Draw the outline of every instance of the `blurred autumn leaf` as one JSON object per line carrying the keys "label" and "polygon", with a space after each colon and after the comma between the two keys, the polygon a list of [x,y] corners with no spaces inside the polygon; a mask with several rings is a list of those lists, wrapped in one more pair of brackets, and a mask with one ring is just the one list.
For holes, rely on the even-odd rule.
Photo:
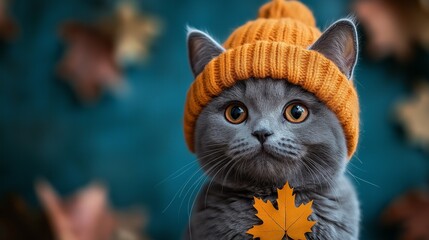
{"label": "blurred autumn leaf", "polygon": [[429,195],[427,192],[419,191],[410,191],[397,199],[384,211],[382,218],[383,225],[392,226],[399,225],[401,229],[401,235],[399,239],[408,240],[418,240],[429,239]]}
{"label": "blurred autumn leaf", "polygon": [[418,46],[429,50],[429,1],[425,0],[410,0],[406,1],[400,0],[357,0],[354,7],[358,18],[368,36],[369,41],[368,48],[369,52],[373,57],[380,58],[388,55],[392,55],[401,60],[408,60],[414,53],[414,48]]}

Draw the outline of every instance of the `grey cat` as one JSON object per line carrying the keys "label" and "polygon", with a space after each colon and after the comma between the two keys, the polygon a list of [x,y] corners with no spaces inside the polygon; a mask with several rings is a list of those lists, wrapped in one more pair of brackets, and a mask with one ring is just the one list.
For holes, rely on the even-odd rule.
{"label": "grey cat", "polygon": [[[312,94],[284,80],[274,79],[249,79],[237,83],[213,99],[203,110],[196,122],[195,137],[195,152],[203,169],[212,179],[199,194],[193,212],[186,239],[252,239],[252,235],[245,233],[254,225],[262,224],[255,215],[256,211],[253,206],[253,196],[273,201],[277,196],[277,188],[282,188],[286,181],[293,187],[296,194],[297,205],[313,200],[313,212],[309,219],[317,221],[310,233],[306,233],[307,239],[358,239],[360,214],[358,201],[354,188],[344,174],[348,160],[346,142],[341,125],[333,112],[329,109]],[[316,42],[308,48],[319,52],[334,62],[347,77],[351,79],[357,58],[358,49],[356,28],[354,23],[346,18],[338,21],[328,28]],[[196,77],[210,60],[225,50],[207,34],[190,28],[188,35],[188,48],[191,67]]]}

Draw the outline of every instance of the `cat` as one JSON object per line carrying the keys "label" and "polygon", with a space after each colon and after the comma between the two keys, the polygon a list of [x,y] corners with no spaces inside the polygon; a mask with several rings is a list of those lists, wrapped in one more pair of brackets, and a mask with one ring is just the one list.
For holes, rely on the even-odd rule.
{"label": "cat", "polygon": [[[253,206],[254,196],[267,200],[275,201],[277,194],[277,188],[282,188],[286,181],[293,187],[296,195],[296,205],[314,200],[312,208],[313,212],[309,219],[317,222],[312,228],[312,232],[306,233],[307,239],[332,239],[351,240],[358,239],[359,231],[360,213],[357,195],[350,181],[344,174],[348,160],[346,141],[341,124],[334,113],[311,93],[282,79],[263,79],[251,78],[237,83],[214,98],[203,109],[196,122],[195,131],[195,152],[201,166],[207,175],[211,177],[211,181],[206,184],[197,197],[185,239],[252,239],[252,235],[245,233],[254,225],[262,224],[255,215],[256,211]],[[347,78],[351,80],[358,55],[358,43],[355,23],[349,19],[341,19],[329,27],[309,49],[319,52],[334,63]],[[187,40],[190,65],[195,77],[201,73],[209,61],[223,53],[225,49],[208,34],[195,29],[189,29]]]}

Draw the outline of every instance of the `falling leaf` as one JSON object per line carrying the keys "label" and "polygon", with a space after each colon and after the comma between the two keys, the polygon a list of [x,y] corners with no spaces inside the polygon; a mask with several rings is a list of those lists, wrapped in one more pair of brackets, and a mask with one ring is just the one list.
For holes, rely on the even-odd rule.
{"label": "falling leaf", "polygon": [[423,83],[417,87],[414,94],[411,98],[399,103],[396,108],[396,114],[398,119],[403,126],[410,141],[422,147],[427,150],[429,150],[429,130],[428,126],[429,120],[429,84],[423,84]]}
{"label": "falling leaf", "polygon": [[10,40],[17,36],[18,28],[14,21],[9,15],[7,11],[8,9],[9,1],[7,0],[0,0],[0,38],[7,40]]}
{"label": "falling leaf", "polygon": [[254,236],[252,238],[260,238],[260,240],[281,240],[286,235],[290,238],[297,240],[300,239],[306,239],[305,234],[307,232],[311,232],[312,226],[317,223],[314,221],[309,221],[308,218],[312,213],[312,201],[306,204],[302,204],[297,208],[295,204],[295,196],[292,189],[287,182],[283,188],[284,189],[278,189],[277,208],[274,207],[273,203],[269,201],[265,202],[261,199],[254,197],[254,206],[257,211],[256,216],[264,222],[260,225],[255,225],[246,232]]}
{"label": "falling leaf", "polygon": [[19,194],[11,192],[2,196],[0,200],[0,239],[15,240],[31,239],[32,240],[49,240],[54,239],[49,222],[45,214],[41,213],[39,210],[34,208],[33,204],[29,204],[24,197]]}
{"label": "falling leaf", "polygon": [[69,46],[67,51],[60,64],[60,74],[62,78],[67,80],[69,84],[73,87],[79,98],[82,102],[87,103],[94,102],[99,99],[103,92],[107,90],[116,95],[124,95],[128,90],[127,85],[122,76],[122,70],[125,65],[147,59],[149,52],[149,48],[155,36],[159,34],[160,24],[157,19],[142,14],[135,10],[138,8],[129,1],[125,1],[120,3],[113,14],[107,15],[94,23],[88,24],[74,22],[64,24],[61,30],[61,34]]}
{"label": "falling leaf", "polygon": [[369,52],[372,56],[380,58],[389,55],[393,55],[400,60],[408,60],[414,53],[416,45],[428,49],[429,49],[429,28],[427,27],[429,23],[429,10],[427,0],[411,0],[407,1],[399,0],[357,0],[355,6],[356,14],[359,20],[368,36],[368,42]]}
{"label": "falling leaf", "polygon": [[142,240],[147,239],[143,234],[144,226],[147,221],[142,209],[135,207],[125,211],[114,211],[109,206],[107,189],[102,185],[94,183],[87,186],[72,196],[65,199],[61,198],[47,182],[42,181],[37,183],[36,188],[36,192],[49,219],[56,239],[63,240],[91,240],[95,239],[100,240],[127,240],[131,239],[136,240]]}
{"label": "falling leaf", "polygon": [[159,35],[161,27],[160,21],[152,16],[146,15],[137,11],[138,7],[129,0],[120,2],[116,9],[115,13],[110,17],[106,19],[100,24],[103,29],[114,37],[115,45],[115,56],[118,63],[123,64],[134,63],[147,58],[149,53],[149,48],[155,37]]}
{"label": "falling leaf", "polygon": [[401,239],[414,240],[425,239],[429,239],[429,193],[422,191],[411,191],[394,201],[385,211],[382,216],[382,221],[384,225],[389,226],[393,226],[400,225],[401,233]]}
{"label": "falling leaf", "polygon": [[98,99],[105,89],[109,89],[113,90],[118,89],[122,86],[123,80],[120,68],[115,60],[114,49],[114,43],[110,37],[95,26],[79,23],[70,22],[63,25],[61,34],[68,44],[68,49],[60,63],[59,68],[59,73],[73,88],[83,102],[93,102]]}

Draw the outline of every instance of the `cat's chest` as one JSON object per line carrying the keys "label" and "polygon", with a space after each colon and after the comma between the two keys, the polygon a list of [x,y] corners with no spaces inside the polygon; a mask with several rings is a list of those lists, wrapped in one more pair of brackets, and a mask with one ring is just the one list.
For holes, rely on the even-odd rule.
{"label": "cat's chest", "polygon": [[[257,194],[253,195],[245,194],[247,195],[239,194],[232,195],[230,194],[214,193],[216,194],[210,194],[199,200],[200,204],[198,212],[208,221],[214,221],[214,224],[225,225],[236,230],[244,233],[254,225],[262,224],[262,221],[256,216],[257,212],[254,206],[255,201],[254,197],[261,198],[264,202],[269,201],[277,208],[277,194],[274,193],[269,195],[261,195]],[[311,197],[308,194],[296,193],[296,205],[299,206],[300,204],[309,202]],[[318,211],[314,211],[311,218],[317,218],[316,216]],[[313,202],[313,208],[316,209],[320,206]]]}
{"label": "cat's chest", "polygon": [[[277,209],[277,191],[270,194],[244,193],[223,191],[219,188],[214,187],[200,195],[197,206],[193,214],[191,231],[193,231],[197,239],[252,239],[252,236],[246,232],[255,225],[259,225],[263,223],[256,215],[257,211],[254,207],[254,197],[260,198],[265,202],[270,200]],[[353,192],[339,191],[343,194],[333,196],[330,192],[295,191],[295,205],[297,206],[313,201],[311,214],[308,219],[317,222],[312,228],[312,232],[308,234],[308,239],[353,239],[350,235],[357,236],[357,229],[352,226],[357,226],[359,217],[358,207]],[[336,237],[338,234],[348,236],[344,238],[340,238]]]}

